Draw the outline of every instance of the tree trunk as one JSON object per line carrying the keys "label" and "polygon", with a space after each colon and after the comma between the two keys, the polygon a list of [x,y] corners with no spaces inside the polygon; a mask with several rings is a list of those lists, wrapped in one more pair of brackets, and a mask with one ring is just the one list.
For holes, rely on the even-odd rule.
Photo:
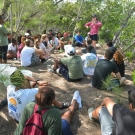
{"label": "tree trunk", "polygon": [[117,42],[123,29],[125,28],[128,22],[128,21],[135,10],[135,7],[132,9],[131,10],[126,18],[123,22],[123,24],[122,24],[120,29],[119,30],[115,35],[112,41],[114,45],[115,43],[115,46]]}
{"label": "tree trunk", "polygon": [[7,17],[8,7],[9,9],[11,2],[12,4],[11,0],[4,0],[3,6],[0,12],[0,15],[3,15],[5,19]]}

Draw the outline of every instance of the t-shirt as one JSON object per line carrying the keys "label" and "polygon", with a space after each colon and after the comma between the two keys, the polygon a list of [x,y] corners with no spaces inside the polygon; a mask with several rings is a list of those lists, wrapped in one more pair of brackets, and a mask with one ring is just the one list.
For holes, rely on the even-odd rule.
{"label": "t-shirt", "polygon": [[46,50],[46,46],[42,43],[39,45],[39,49],[42,49],[43,51]]}
{"label": "t-shirt", "polygon": [[25,46],[21,52],[20,58],[21,62],[21,65],[24,66],[29,66],[31,63],[31,58],[35,50],[35,48]]}
{"label": "t-shirt", "polygon": [[94,74],[94,71],[96,66],[97,60],[98,60],[96,55],[92,53],[87,53],[83,55],[82,54],[81,58],[83,62],[83,70],[85,75],[90,75],[90,76]]}
{"label": "t-shirt", "polygon": [[70,56],[66,58],[61,58],[61,62],[68,67],[68,71],[70,79],[76,79],[83,78],[83,70],[82,61],[80,56],[74,55],[75,56]]}
{"label": "t-shirt", "polygon": [[117,64],[116,61],[114,61],[116,64],[119,70],[121,77],[124,77],[125,75],[125,65],[123,60],[121,64]]}
{"label": "t-shirt", "polygon": [[76,36],[74,37],[76,41],[77,42],[81,44],[83,43],[84,39],[82,36],[77,34],[78,35],[74,35]]}
{"label": "t-shirt", "polygon": [[10,85],[7,87],[7,91],[8,107],[9,115],[14,118],[18,121],[20,120],[22,113],[26,105],[31,102],[35,100],[35,95],[37,94],[38,90],[38,88],[26,89],[21,89],[17,91],[15,91],[16,87],[14,85]]}
{"label": "t-shirt", "polygon": [[14,47],[12,43],[8,45],[8,52],[9,50],[12,51],[13,53],[17,53],[17,46],[15,44]]}
{"label": "t-shirt", "polygon": [[135,111],[127,109],[126,107],[118,105],[119,104],[115,104],[113,108],[113,120],[115,123],[115,128],[114,126],[112,135],[135,135]]}
{"label": "t-shirt", "polygon": [[54,38],[54,40],[50,40],[50,44],[54,47],[55,47],[59,46],[59,42],[58,38]]}
{"label": "t-shirt", "polygon": [[4,26],[0,24],[0,46],[7,46],[8,44],[8,39],[6,35],[8,34],[8,32],[6,28]]}
{"label": "t-shirt", "polygon": [[106,59],[101,59],[100,61],[99,59],[96,65],[95,71],[94,72],[94,76],[92,78],[92,86],[98,88],[99,90],[102,86],[102,79],[104,81],[108,75],[110,75],[112,72],[116,73],[120,72],[119,71],[116,64],[113,62]]}
{"label": "t-shirt", "polygon": [[[48,106],[48,105],[42,108],[40,106],[39,109],[40,110],[44,108],[49,108],[49,110],[48,110],[44,113],[42,117],[43,121],[44,128],[48,135],[62,135],[62,128],[61,119],[61,115],[60,111],[56,108],[52,106]],[[25,108],[22,115],[21,119],[17,128],[15,131],[14,135],[21,135],[23,131],[23,129],[28,119],[29,119],[33,112],[35,103],[33,102],[32,102],[28,104]]]}

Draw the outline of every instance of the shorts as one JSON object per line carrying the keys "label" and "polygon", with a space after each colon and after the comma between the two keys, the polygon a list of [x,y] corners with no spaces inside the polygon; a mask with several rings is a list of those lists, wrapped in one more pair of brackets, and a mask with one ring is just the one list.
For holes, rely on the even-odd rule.
{"label": "shorts", "polygon": [[68,70],[67,66],[66,66],[62,64],[60,67],[59,71],[60,75],[61,73],[62,75],[67,81],[72,82],[79,81],[83,78],[73,79],[72,79],[69,77]]}
{"label": "shorts", "polygon": [[98,35],[96,34],[92,35],[90,35],[90,38],[93,40],[97,41],[98,39]]}
{"label": "shorts", "polygon": [[62,119],[62,131],[64,135],[72,135],[72,132],[70,128],[70,124],[64,119]]}
{"label": "shorts", "polygon": [[33,52],[31,59],[31,64],[28,66],[34,66],[39,64],[40,63],[40,59],[39,56],[34,53]]}
{"label": "shorts", "polygon": [[113,128],[115,125],[115,123],[112,119],[112,117],[106,108],[107,107],[102,107],[99,113],[99,119],[101,127],[101,131],[102,135],[112,135]]}

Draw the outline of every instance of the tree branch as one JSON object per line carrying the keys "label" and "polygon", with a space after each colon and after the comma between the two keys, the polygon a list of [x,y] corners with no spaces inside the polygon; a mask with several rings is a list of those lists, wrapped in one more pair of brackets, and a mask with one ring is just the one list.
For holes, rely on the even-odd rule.
{"label": "tree branch", "polygon": [[125,20],[124,20],[122,25],[121,26],[121,27],[117,33],[115,35],[112,41],[114,45],[116,43],[122,31],[126,26],[128,22],[129,19],[135,10],[135,6],[129,13]]}
{"label": "tree branch", "polygon": [[55,5],[56,5],[63,1],[64,0],[60,0],[56,2]]}

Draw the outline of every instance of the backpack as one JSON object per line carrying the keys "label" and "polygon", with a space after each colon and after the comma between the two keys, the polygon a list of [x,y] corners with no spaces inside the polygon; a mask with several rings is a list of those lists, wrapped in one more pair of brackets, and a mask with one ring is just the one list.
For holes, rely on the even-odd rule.
{"label": "backpack", "polygon": [[38,111],[38,106],[36,103],[34,107],[34,112],[28,120],[25,125],[23,131],[23,135],[47,135],[47,134],[44,129],[43,121],[42,120],[42,115],[49,109],[46,109],[46,108],[40,111]]}

